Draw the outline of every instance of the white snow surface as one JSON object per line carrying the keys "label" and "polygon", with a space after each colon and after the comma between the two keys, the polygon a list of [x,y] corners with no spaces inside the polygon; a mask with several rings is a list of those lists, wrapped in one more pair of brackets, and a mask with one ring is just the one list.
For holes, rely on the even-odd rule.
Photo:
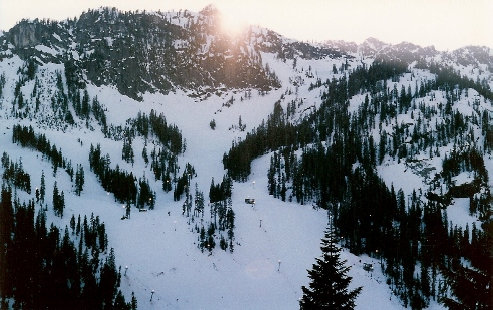
{"label": "white snow surface", "polygon": [[452,225],[456,225],[465,229],[468,224],[470,234],[472,229],[472,224],[475,223],[477,228],[481,228],[481,223],[476,217],[469,215],[469,205],[470,203],[469,198],[455,198],[450,206],[447,207],[447,211],[448,221],[452,223]]}
{"label": "white snow surface", "polygon": [[36,45],[35,48],[37,50],[55,56],[59,54],[59,52],[52,48],[48,47],[44,45]]}
{"label": "white snow surface", "polygon": [[[284,203],[268,195],[266,174],[269,164],[269,154],[253,162],[251,178],[245,183],[234,183],[233,206],[236,215],[235,226],[235,249],[233,254],[216,248],[211,255],[200,252],[195,243],[198,236],[182,215],[182,202],[174,202],[171,195],[165,195],[157,189],[157,205],[154,211],[143,213],[133,212],[129,221],[121,221],[122,207],[112,202],[111,196],[106,196],[94,181],[94,189],[99,194],[93,195],[87,186],[82,195],[92,197],[90,212],[100,214],[108,228],[110,246],[115,248],[118,264],[129,267],[127,277],[123,277],[122,288],[129,295],[133,290],[139,301],[139,309],[297,309],[302,285],[308,285],[307,271],[321,253],[319,247],[327,221],[326,213],[293,203]],[[181,163],[192,162],[199,176],[191,182],[197,182],[206,194],[212,177],[218,182],[225,173],[221,162],[224,152],[228,150],[233,139],[243,136],[262,121],[272,110],[273,104],[282,94],[282,89],[270,93],[264,96],[252,95],[252,100],[236,100],[229,109],[221,105],[232,95],[237,99],[242,94],[228,94],[221,97],[214,96],[202,102],[197,102],[180,92],[168,95],[144,94],[144,102],[137,102],[127,97],[119,96],[116,90],[110,87],[91,87],[88,92],[99,99],[108,109],[108,122],[121,123],[141,110],[154,109],[165,114],[168,122],[177,124],[187,139],[187,150]],[[361,268],[366,260],[343,251],[343,256],[352,266],[350,275],[354,277],[352,287],[365,286],[358,300],[358,309],[397,309],[401,307],[395,297],[390,301],[390,291],[378,269],[373,278]],[[102,145],[103,153],[109,152],[112,159],[118,159],[121,151],[121,142],[106,142]],[[240,115],[247,128],[245,132],[230,130],[231,125],[236,124]],[[91,131],[85,137],[81,137],[87,150],[90,141],[98,140]],[[253,197],[257,200],[254,208],[244,203],[245,197]],[[145,171],[140,157],[134,166],[133,171]],[[214,118],[217,124],[216,130],[210,130],[209,121]],[[143,144],[136,139],[133,145],[135,150],[140,150]],[[82,162],[86,162],[87,151],[67,155],[83,154]],[[152,303],[148,301],[152,288],[155,292]],[[119,163],[126,170],[133,169],[129,164]]]}
{"label": "white snow surface", "polygon": [[[65,158],[72,158],[73,164],[82,163],[86,181],[81,198],[74,195],[68,175],[60,168],[54,178],[50,162],[40,160],[40,153],[14,145],[11,141],[11,126],[19,121],[5,118],[1,123],[0,144],[13,160],[22,159],[24,169],[30,173],[33,188],[38,187],[42,170],[45,174],[47,191],[46,202],[51,207],[51,190],[56,179],[59,189],[65,193],[66,206],[63,219],[56,218],[49,207],[48,218],[62,227],[68,225],[71,215],[98,214],[106,226],[110,247],[115,248],[117,265],[128,266],[127,276],[122,276],[121,288],[127,297],[134,291],[141,309],[297,309],[302,285],[308,285],[307,271],[321,253],[319,247],[327,221],[327,213],[294,203],[284,203],[268,195],[266,173],[269,163],[268,155],[253,162],[250,182],[234,184],[233,207],[236,214],[235,243],[234,253],[224,252],[217,247],[210,256],[206,250],[203,254],[195,244],[198,236],[182,215],[182,202],[174,202],[171,194],[166,195],[157,189],[157,205],[153,211],[140,213],[133,209],[130,220],[120,220],[123,207],[102,189],[88,165],[88,150],[91,143],[102,142],[102,151],[110,154],[113,166],[117,162],[123,169],[132,170],[139,175],[151,173],[138,155],[134,167],[118,160],[121,154],[121,141],[105,140],[100,132],[86,130],[65,132],[48,130],[36,130],[43,133],[62,150]],[[216,98],[199,104],[182,94],[160,95],[146,95],[143,104],[121,96],[111,102],[114,89],[93,87],[89,91],[107,105],[111,122],[123,121],[140,109],[156,109],[165,113],[169,121],[178,124],[187,140],[188,148],[182,161],[190,161],[196,168],[198,175],[197,182],[206,193],[212,177],[219,181],[224,173],[221,159],[236,133],[227,129],[240,112],[246,125],[254,126],[271,110],[274,94],[238,103],[220,113],[214,114],[223,102]],[[352,267],[350,274],[353,278],[352,287],[365,286],[357,302],[359,309],[401,309],[397,299],[389,300],[390,292],[379,270],[375,271],[372,277],[362,269],[362,263],[372,259],[357,257],[344,250],[342,256]],[[244,198],[249,196],[257,199],[254,207],[244,204]],[[218,125],[214,132],[208,124],[213,117]],[[28,194],[18,191],[18,196],[27,200]],[[149,301],[151,290],[155,290],[153,301]],[[141,147],[135,139],[134,149]],[[151,182],[156,190],[160,184]]]}
{"label": "white snow surface", "polygon": [[[56,179],[59,189],[65,192],[66,208],[62,219],[56,218],[49,207],[49,219],[62,228],[69,223],[71,215],[97,214],[105,224],[109,239],[109,246],[115,249],[117,266],[128,267],[127,275],[122,277],[121,288],[127,298],[134,292],[138,300],[139,309],[297,309],[302,285],[308,285],[307,271],[321,254],[320,241],[327,223],[327,214],[308,205],[283,202],[268,195],[266,174],[269,166],[270,153],[252,162],[252,173],[246,183],[234,183],[232,202],[235,215],[235,247],[233,253],[225,252],[216,247],[209,256],[208,250],[202,253],[196,244],[198,235],[182,214],[182,202],[174,202],[172,193],[165,194],[140,155],[144,142],[140,136],[132,144],[136,156],[134,165],[121,161],[122,142],[105,139],[99,129],[91,130],[80,124],[78,128],[65,128],[60,132],[49,126],[36,126],[35,131],[44,134],[62,150],[64,157],[71,159],[73,165],[82,164],[85,174],[85,183],[81,198],[74,195],[68,175],[60,168],[54,177],[50,163],[41,159],[40,153],[14,145],[11,140],[11,128],[16,123],[37,125],[35,120],[10,118],[10,111],[17,70],[24,63],[17,57],[0,61],[0,70],[7,74],[4,96],[0,101],[0,151],[6,151],[14,161],[22,158],[24,168],[31,176],[31,187],[39,187],[42,170],[46,175],[47,203],[51,207],[51,190]],[[148,113],[151,109],[164,113],[168,122],[175,124],[181,129],[187,144],[187,150],[179,159],[181,167],[189,161],[195,168],[198,176],[192,179],[207,196],[212,178],[219,182],[225,173],[222,163],[223,154],[229,149],[233,140],[243,137],[265,119],[272,110],[274,103],[279,100],[284,108],[291,100],[297,100],[297,113],[301,117],[304,112],[320,105],[320,95],[325,86],[308,91],[309,84],[343,75],[332,73],[333,63],[338,69],[345,60],[328,58],[310,61],[299,59],[294,69],[292,61],[282,62],[272,55],[262,53],[262,59],[276,74],[282,83],[281,88],[262,96],[252,89],[250,99],[244,99],[244,91],[230,91],[220,96],[214,95],[201,101],[189,97],[182,90],[166,95],[145,93],[141,103],[122,95],[113,87],[88,85],[88,92],[92,99],[95,95],[106,109],[108,124],[123,125],[127,119],[135,117],[139,111]],[[133,207],[130,219],[121,221],[122,205],[115,202],[112,195],[104,191],[89,168],[88,155],[90,144],[101,143],[102,154],[109,153],[113,167],[119,166],[139,177],[145,174],[156,193],[156,205],[153,211],[139,213]],[[351,267],[352,287],[364,286],[356,302],[358,309],[403,309],[398,299],[391,295],[377,259],[365,256],[357,257],[345,250],[341,254]],[[428,180],[441,170],[442,157],[416,163],[395,162],[387,157],[377,170],[389,187],[392,183],[396,191],[402,188],[408,197],[414,189],[425,188]],[[448,209],[449,220],[458,225],[471,224],[475,219],[469,216],[466,201],[458,199]],[[64,72],[60,65],[47,64],[38,68],[44,74],[40,85],[54,85],[55,71]],[[42,93],[40,111],[49,110],[50,89]],[[364,93],[351,99],[351,109],[355,112],[364,98]],[[463,100],[453,108],[470,115],[468,102]],[[400,115],[398,122],[415,123],[417,115]],[[362,269],[364,262],[374,263],[375,269],[371,275]],[[21,90],[27,99],[34,84],[29,82]],[[240,116],[247,129],[241,132],[235,126]],[[254,207],[243,203],[248,196],[257,199]],[[397,89],[403,85],[416,85],[409,79],[401,79]],[[485,160],[489,174],[493,173],[493,160]],[[232,97],[235,101],[229,108],[222,105]],[[459,175],[455,181],[459,183],[467,179],[467,175]],[[214,118],[217,128],[213,131],[208,124]],[[442,309],[441,305],[431,302],[430,309]],[[26,200],[30,198],[26,193],[18,192],[19,197]],[[423,167],[430,171],[429,176],[420,173]],[[149,302],[151,289],[156,292]],[[390,130],[391,123],[383,128]],[[440,152],[448,151],[446,146]],[[432,104],[442,99],[438,98]]]}

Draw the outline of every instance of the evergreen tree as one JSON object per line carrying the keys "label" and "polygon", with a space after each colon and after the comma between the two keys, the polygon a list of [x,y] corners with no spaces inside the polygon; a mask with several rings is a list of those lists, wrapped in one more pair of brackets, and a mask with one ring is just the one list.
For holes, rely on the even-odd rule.
{"label": "evergreen tree", "polygon": [[311,281],[308,288],[302,286],[303,296],[300,302],[300,309],[353,309],[355,306],[354,302],[362,288],[360,287],[350,291],[348,288],[352,278],[347,275],[350,268],[345,266],[346,261],[340,261],[340,249],[336,244],[336,238],[332,228],[329,228],[322,240],[322,258],[316,258],[316,262],[313,266],[313,269],[308,271],[309,277]]}
{"label": "evergreen tree", "polygon": [[205,201],[203,192],[199,191],[197,183],[195,185],[195,199],[194,204],[195,202],[195,208],[194,213],[196,213],[195,215],[203,214]]}
{"label": "evergreen tree", "polygon": [[80,196],[81,191],[82,193],[84,182],[84,172],[82,166],[83,165],[78,165],[76,172],[75,181],[75,191],[76,195]]}
{"label": "evergreen tree", "polygon": [[45,180],[44,171],[42,171],[41,181],[40,190],[40,198],[43,203],[44,201],[46,189]]}
{"label": "evergreen tree", "polygon": [[55,182],[53,190],[53,208],[55,215],[62,217],[63,217],[63,210],[65,205],[64,198],[64,194],[62,191],[60,195],[59,193],[56,181]]}
{"label": "evergreen tree", "polygon": [[59,212],[58,210],[60,217],[63,217],[63,212],[65,205],[64,192],[62,191],[60,196],[59,199]]}
{"label": "evergreen tree", "polygon": [[144,144],[144,146],[142,150],[142,157],[147,167],[148,162],[149,162],[147,154],[146,144]]}
{"label": "evergreen tree", "polygon": [[57,186],[57,182],[55,181],[54,185],[52,198],[53,208],[56,214],[58,213],[58,210],[59,194]]}
{"label": "evergreen tree", "polygon": [[70,220],[70,228],[72,229],[72,233],[76,232],[75,231],[75,218],[73,214],[72,215],[72,216]]}
{"label": "evergreen tree", "polygon": [[137,308],[137,299],[135,297],[134,292],[132,292],[131,303],[131,310],[136,310]]}
{"label": "evergreen tree", "polygon": [[134,162],[134,154],[132,146],[132,136],[131,131],[127,129],[124,134],[122,152],[122,160],[124,160],[129,163],[133,164]]}
{"label": "evergreen tree", "polygon": [[83,118],[88,118],[89,116],[90,109],[89,100],[90,100],[89,95],[86,88],[86,90],[84,90],[84,94],[82,99],[80,115]]}
{"label": "evergreen tree", "polygon": [[113,304],[113,309],[129,310],[131,305],[126,303],[122,293],[120,292],[122,291],[118,291],[117,296],[116,294],[115,300]]}

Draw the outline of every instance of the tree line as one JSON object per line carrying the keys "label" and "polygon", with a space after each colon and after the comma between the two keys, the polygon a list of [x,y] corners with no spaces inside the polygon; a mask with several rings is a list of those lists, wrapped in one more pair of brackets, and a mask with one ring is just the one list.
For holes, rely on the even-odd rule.
{"label": "tree line", "polygon": [[23,147],[31,148],[41,152],[47,159],[51,161],[53,169],[53,175],[56,175],[58,168],[63,168],[70,177],[71,182],[75,182],[74,186],[76,194],[79,195],[83,191],[84,179],[84,173],[81,165],[76,165],[75,180],[74,179],[74,168],[71,161],[64,158],[61,149],[57,149],[56,145],[51,143],[47,138],[45,134],[37,134],[31,126],[14,125],[12,129],[12,142],[20,144]]}
{"label": "tree line", "polygon": [[101,152],[101,148],[98,143],[95,148],[91,143],[89,157],[90,168],[96,175],[103,188],[108,192],[113,193],[116,200],[121,203],[133,204],[140,208],[147,206],[151,209],[155,206],[155,193],[151,190],[147,180],[140,178],[138,182],[132,172],[129,173],[121,169],[117,165],[115,169],[110,168],[111,161],[108,153],[103,156]]}

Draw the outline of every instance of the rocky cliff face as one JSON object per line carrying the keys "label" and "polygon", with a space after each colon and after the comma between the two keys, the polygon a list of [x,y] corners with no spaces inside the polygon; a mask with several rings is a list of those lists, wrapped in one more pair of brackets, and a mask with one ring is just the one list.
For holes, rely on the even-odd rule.
{"label": "rocky cliff face", "polygon": [[316,45],[287,39],[272,31],[257,27],[251,27],[242,34],[235,37],[228,36],[220,27],[220,13],[211,5],[196,14],[188,11],[168,12],[123,12],[111,7],[86,11],[79,18],[60,22],[33,20],[23,20],[7,32],[0,36],[0,59],[17,55],[24,60],[32,59],[39,63],[64,63],[66,68],[70,66],[71,74],[81,83],[90,82],[96,85],[113,85],[123,94],[139,100],[145,92],[168,92],[181,89],[195,96],[202,96],[228,89],[251,88],[266,91],[280,86],[278,78],[265,64],[263,53],[270,53],[282,60],[299,58],[314,59],[326,57],[337,58],[369,57],[375,59],[396,60],[409,64],[416,61],[424,63],[438,62],[453,63],[463,66],[463,74],[469,65],[474,65],[485,72],[493,70],[493,52],[487,47],[467,47],[451,52],[440,52],[431,47],[422,47],[406,42],[393,45],[371,38],[359,45],[341,41],[330,41]]}
{"label": "rocky cliff face", "polygon": [[255,88],[261,90],[268,90],[280,86],[277,77],[263,66],[260,51],[256,46],[249,45],[246,36],[235,38],[230,37],[219,30],[217,11],[206,9],[197,14],[185,11],[169,13],[123,12],[113,9],[106,8],[83,13],[77,20],[58,23],[39,21],[22,21],[5,34],[0,53],[0,57],[7,57],[16,54],[25,59],[34,58],[39,62],[72,63],[85,79],[97,85],[115,85],[122,94],[138,99],[146,92],[167,92],[178,89],[183,89],[199,95],[217,91],[223,88]]}
{"label": "rocky cliff face", "polygon": [[13,44],[19,48],[29,47],[30,46],[34,46],[41,43],[42,36],[48,34],[38,30],[43,27],[41,27],[36,24],[30,23],[23,25],[19,25],[11,30],[10,35],[11,33],[11,40]]}

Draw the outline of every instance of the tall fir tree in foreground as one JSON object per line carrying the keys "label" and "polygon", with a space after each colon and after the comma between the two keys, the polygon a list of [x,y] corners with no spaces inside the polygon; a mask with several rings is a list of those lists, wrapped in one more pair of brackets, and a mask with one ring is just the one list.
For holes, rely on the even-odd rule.
{"label": "tall fir tree in foreground", "polygon": [[350,268],[345,265],[346,261],[341,261],[340,256],[340,249],[337,245],[337,240],[331,225],[325,233],[321,246],[322,254],[322,258],[316,258],[316,262],[308,273],[311,280],[309,284],[309,288],[302,286],[303,296],[300,302],[300,309],[353,309],[355,306],[355,299],[363,287],[359,287],[353,290],[349,290],[348,287],[352,279],[347,274]]}

